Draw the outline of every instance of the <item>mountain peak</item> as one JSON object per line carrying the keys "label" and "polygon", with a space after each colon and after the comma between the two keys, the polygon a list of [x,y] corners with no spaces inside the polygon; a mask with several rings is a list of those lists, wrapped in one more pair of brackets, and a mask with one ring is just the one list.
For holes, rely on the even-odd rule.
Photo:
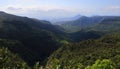
{"label": "mountain peak", "polygon": [[79,14],[73,17],[76,18],[77,18],[77,19],[83,16]]}

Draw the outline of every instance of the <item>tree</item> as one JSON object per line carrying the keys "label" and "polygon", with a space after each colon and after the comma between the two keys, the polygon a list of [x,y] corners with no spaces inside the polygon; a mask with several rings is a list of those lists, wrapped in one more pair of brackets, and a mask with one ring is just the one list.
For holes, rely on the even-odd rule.
{"label": "tree", "polygon": [[107,59],[99,60],[100,59],[96,60],[95,64],[93,64],[92,66],[88,66],[84,69],[116,69],[116,67],[115,62],[114,64],[111,60]]}
{"label": "tree", "polygon": [[39,69],[39,62],[38,62],[35,64],[33,69]]}

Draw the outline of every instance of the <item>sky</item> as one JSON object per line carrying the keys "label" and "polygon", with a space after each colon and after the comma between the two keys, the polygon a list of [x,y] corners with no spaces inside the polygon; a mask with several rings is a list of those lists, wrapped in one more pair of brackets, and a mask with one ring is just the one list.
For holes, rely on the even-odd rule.
{"label": "sky", "polygon": [[94,16],[98,15],[103,16],[103,15],[112,16],[120,16],[120,0],[0,0],[0,11],[5,11],[5,12],[17,15],[23,16],[27,16],[32,18],[45,19],[64,18],[71,17],[78,15]]}

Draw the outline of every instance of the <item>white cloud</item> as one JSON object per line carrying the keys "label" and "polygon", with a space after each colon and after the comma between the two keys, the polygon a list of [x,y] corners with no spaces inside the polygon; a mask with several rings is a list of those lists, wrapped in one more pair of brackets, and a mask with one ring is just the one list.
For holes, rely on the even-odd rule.
{"label": "white cloud", "polygon": [[106,7],[106,8],[102,10],[105,12],[111,12],[116,13],[120,13],[120,6],[111,6],[110,7]]}
{"label": "white cloud", "polygon": [[74,16],[76,12],[71,10],[63,9],[55,7],[47,6],[34,6],[36,5],[32,6],[24,6],[24,7],[20,5],[8,5],[6,6],[5,6],[1,8],[0,9],[9,13],[20,15],[33,17],[40,18],[51,18],[49,17],[53,18],[60,17],[70,16]]}
{"label": "white cloud", "polygon": [[8,7],[7,10],[12,11],[20,11],[24,9],[20,8]]}
{"label": "white cloud", "polygon": [[97,10],[93,9],[84,9],[86,8],[81,9],[77,8],[78,9],[74,8],[63,8],[54,6],[44,5],[46,6],[40,5],[33,5],[27,6],[19,5],[15,4],[17,5],[8,5],[1,7],[0,6],[0,10],[13,14],[19,15],[26,16],[34,18],[43,19],[61,18],[70,17],[74,16],[78,14],[85,15],[99,15],[99,14],[103,15],[110,14],[110,15],[114,13],[114,14],[118,15],[116,14],[120,14],[120,6],[113,6],[100,9]]}
{"label": "white cloud", "polygon": [[117,16],[115,15],[119,16],[120,14],[120,6],[111,6],[107,7],[103,7],[102,9],[98,10],[98,14],[105,15],[110,15]]}

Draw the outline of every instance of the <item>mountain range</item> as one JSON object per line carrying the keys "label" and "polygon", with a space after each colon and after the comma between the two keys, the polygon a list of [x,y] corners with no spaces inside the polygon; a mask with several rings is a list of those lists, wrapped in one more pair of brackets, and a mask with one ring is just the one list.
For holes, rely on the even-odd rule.
{"label": "mountain range", "polygon": [[[64,30],[65,28],[65,31],[70,33],[71,32],[77,32],[83,29],[90,28],[88,27],[93,27],[97,25],[98,26],[102,24],[105,20],[109,20],[108,21],[112,20],[116,21],[116,20],[113,19],[118,19],[117,21],[118,21],[119,22],[119,16],[95,16],[89,17],[85,16],[81,16],[81,17],[75,20],[69,21],[64,21],[56,23],[56,24],[60,25]],[[102,27],[101,26],[101,28],[102,28]]]}
{"label": "mountain range", "polygon": [[83,16],[81,15],[77,15],[73,17],[60,18],[51,20],[49,20],[53,23],[51,24],[59,25],[64,23],[64,21],[72,21],[77,19]]}
{"label": "mountain range", "polygon": [[[14,15],[3,12],[0,12],[0,62],[2,65],[0,64],[0,68],[3,68],[8,66],[13,68],[16,67],[16,69],[24,68],[24,69],[40,69],[36,67],[40,67],[42,64],[45,69],[54,69],[58,68],[60,69],[64,69],[68,66],[68,69],[77,69],[81,67],[83,69],[87,66],[91,66],[97,59],[103,60],[101,59],[108,59],[114,62],[116,69],[120,68],[119,58],[120,60],[120,46],[119,48],[120,42],[120,16],[94,16],[90,17],[84,16],[79,15],[75,17],[66,19],[62,21],[58,22],[57,21],[55,25],[50,22],[45,20],[40,20],[32,18],[19,16]],[[35,68],[33,65],[35,64]],[[16,59],[13,61],[11,60]],[[38,62],[37,64],[34,63]]]}

